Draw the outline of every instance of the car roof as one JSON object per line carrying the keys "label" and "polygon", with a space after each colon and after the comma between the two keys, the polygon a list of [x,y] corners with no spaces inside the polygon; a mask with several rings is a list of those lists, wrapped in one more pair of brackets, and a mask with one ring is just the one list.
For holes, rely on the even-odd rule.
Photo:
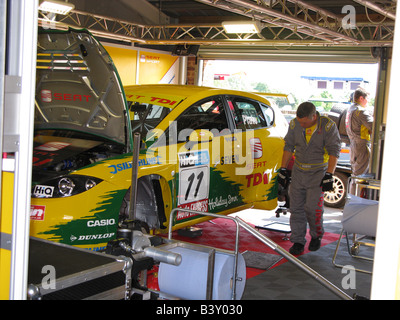
{"label": "car roof", "polygon": [[188,96],[194,93],[203,92],[212,90],[216,90],[218,88],[214,88],[202,86],[189,85],[167,84],[145,84],[143,85],[133,85],[124,87],[125,91],[130,90],[137,90],[141,92],[146,92],[156,90],[161,93],[179,93]]}
{"label": "car roof", "polygon": [[[254,99],[269,104],[269,101],[265,98],[259,95],[248,92],[235,90],[202,86],[188,85],[164,84],[149,84],[147,85],[133,85],[124,87],[125,94],[128,101],[138,101],[138,97],[140,97],[156,93],[161,95],[164,97],[171,97],[171,101],[177,101],[176,105],[172,103],[168,107],[173,108],[183,100],[189,99],[193,99],[195,100],[203,97],[221,94],[239,95]],[[154,99],[153,96],[147,98]]]}

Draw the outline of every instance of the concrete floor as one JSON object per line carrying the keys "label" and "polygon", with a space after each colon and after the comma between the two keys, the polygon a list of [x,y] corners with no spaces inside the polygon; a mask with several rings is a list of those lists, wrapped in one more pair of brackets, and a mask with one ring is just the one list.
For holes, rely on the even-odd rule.
{"label": "concrete floor", "polygon": [[[334,300],[343,298],[342,292],[351,297],[364,298],[369,299],[370,295],[372,275],[336,267],[331,262],[337,245],[337,241],[320,248],[318,251],[303,254],[297,258],[326,280],[323,285],[293,263],[287,262],[247,280],[242,300]],[[247,222],[257,225],[264,225],[275,221],[283,223],[289,223],[290,213],[276,217],[274,212],[250,209],[234,214]],[[366,270],[372,270],[372,262],[353,258],[348,253],[345,239],[342,239],[336,260],[338,264]],[[340,234],[341,226],[342,209],[336,209],[325,207],[324,220],[324,227],[326,232]],[[373,258],[373,247],[362,246],[362,253]]]}

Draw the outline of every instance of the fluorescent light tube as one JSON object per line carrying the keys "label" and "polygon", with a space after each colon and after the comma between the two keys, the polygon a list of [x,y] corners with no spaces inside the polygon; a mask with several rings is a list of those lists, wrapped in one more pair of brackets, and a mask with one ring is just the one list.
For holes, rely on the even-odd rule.
{"label": "fluorescent light tube", "polygon": [[52,0],[42,0],[39,5],[38,9],[42,11],[65,15],[75,7],[74,5],[69,3],[60,1]]}
{"label": "fluorescent light tube", "polygon": [[222,22],[222,25],[225,30],[226,33],[259,33],[260,29],[258,23],[254,21],[224,21],[226,22]]}

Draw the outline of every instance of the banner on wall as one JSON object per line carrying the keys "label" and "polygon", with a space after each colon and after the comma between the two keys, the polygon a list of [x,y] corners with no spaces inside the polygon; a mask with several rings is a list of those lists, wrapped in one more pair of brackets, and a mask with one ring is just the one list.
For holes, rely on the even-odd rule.
{"label": "banner on wall", "polygon": [[178,84],[179,65],[179,61],[178,57],[167,54],[157,53],[153,52],[139,51],[139,71],[138,84]]}
{"label": "banner on wall", "polygon": [[136,84],[136,68],[137,54],[138,54],[136,50],[122,48],[110,46],[104,46],[107,51],[111,57],[117,70],[121,80],[123,86],[134,85]]}

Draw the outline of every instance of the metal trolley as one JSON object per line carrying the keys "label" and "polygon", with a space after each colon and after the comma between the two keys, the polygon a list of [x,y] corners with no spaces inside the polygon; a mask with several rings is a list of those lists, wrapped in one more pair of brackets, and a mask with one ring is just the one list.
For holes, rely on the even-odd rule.
{"label": "metal trolley", "polygon": [[[337,267],[344,267],[344,265],[338,264],[336,260],[340,245],[341,240],[344,234],[345,236],[348,252],[351,257],[369,261],[373,261],[373,257],[364,255],[360,255],[360,249],[362,245],[369,247],[375,247],[376,228],[379,202],[380,185],[380,181],[375,179],[364,176],[350,176],[348,182],[348,192],[346,196],[346,203],[343,210],[342,227],[341,233],[331,262]],[[370,270],[359,269],[355,268],[356,271],[372,274]]]}
{"label": "metal trolley", "polygon": [[[233,253],[235,257],[235,261],[233,267],[232,296],[232,300],[236,300],[236,282],[242,280],[237,278],[237,264],[239,249],[239,233],[240,227],[247,231],[257,239],[283,257],[310,276],[315,280],[342,299],[347,300],[353,300],[350,296],[330,282],[311,268],[274,242],[238,217],[233,217],[220,215],[207,212],[202,212],[179,208],[176,208],[171,211],[169,226],[168,240],[172,242],[172,233],[173,219],[174,215],[180,211],[209,216],[216,218],[222,218],[232,220],[236,225],[236,235],[235,248]],[[212,298],[212,280],[213,270],[208,270],[208,279],[207,298]],[[212,261],[214,252],[210,252],[209,261],[209,268],[213,267]]]}

